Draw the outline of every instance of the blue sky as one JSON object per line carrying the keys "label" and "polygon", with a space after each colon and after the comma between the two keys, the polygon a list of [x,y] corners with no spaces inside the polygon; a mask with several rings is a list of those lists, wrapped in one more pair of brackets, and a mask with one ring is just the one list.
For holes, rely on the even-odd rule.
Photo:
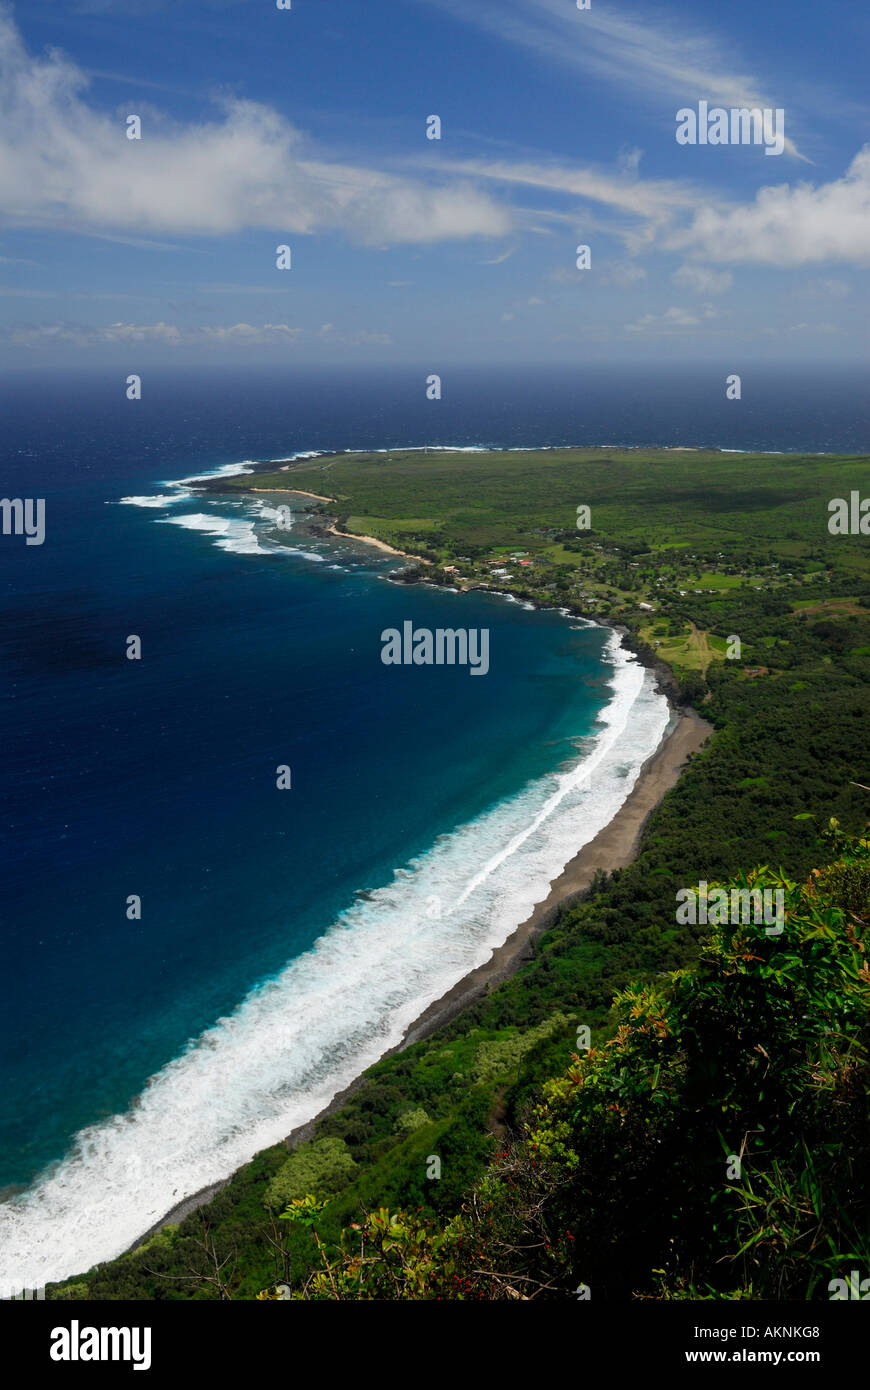
{"label": "blue sky", "polygon": [[[286,12],[268,0],[47,0],[0,7],[0,361],[6,366],[102,362],[366,362],[622,362],[675,360],[864,361],[868,358],[867,279],[870,262],[870,131],[866,82],[870,10],[849,0],[729,0],[725,3],[594,0],[585,12],[568,0],[295,0]],[[701,103],[783,109],[786,149],[772,157],[759,145],[678,145],[676,111]],[[575,251],[580,242],[591,247],[592,268],[578,271]],[[276,247],[291,246],[292,270],[276,269]],[[130,114],[141,117],[142,140],[125,137]],[[441,140],[425,138],[430,115],[442,119]]]}

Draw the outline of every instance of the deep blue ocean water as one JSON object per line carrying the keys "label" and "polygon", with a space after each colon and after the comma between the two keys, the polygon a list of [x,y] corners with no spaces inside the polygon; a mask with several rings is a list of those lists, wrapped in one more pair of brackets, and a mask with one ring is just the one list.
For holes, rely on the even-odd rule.
{"label": "deep blue ocean water", "polygon": [[[292,1096],[325,1097],[336,1087],[330,1064],[341,1054],[344,1079],[391,1041],[387,1023],[464,973],[469,932],[477,959],[510,924],[510,906],[474,880],[481,864],[510,852],[519,883],[544,884],[582,816],[608,818],[624,779],[661,736],[661,701],[635,683],[624,708],[639,700],[594,788],[599,801],[562,822],[546,810],[555,778],[602,729],[596,720],[619,687],[606,632],[486,595],[456,595],[383,582],[394,562],[358,545],[318,543],[280,554],[256,548],[257,514],[249,502],[188,499],[162,507],[120,504],[123,497],[160,498],[162,482],[302,450],[417,445],[693,444],[737,448],[856,452],[869,447],[863,380],[856,374],[760,373],[736,410],[713,369],[648,375],[463,370],[446,375],[442,402],[425,400],[423,371],[143,371],[143,400],[126,401],[126,363],[113,372],[10,376],[0,388],[4,496],[45,497],[48,533],[42,547],[0,537],[2,640],[3,1009],[0,1013],[0,1186],[13,1193],[69,1153],[73,1136],[92,1126],[63,1182],[69,1230],[53,1229],[69,1272],[111,1252],[112,1211],[103,1212],[107,1243],[89,1248],[81,1228],[100,1227],[99,1213],[81,1199],[89,1154],[103,1162],[134,1107],[159,1153],[164,1114],[213,1115],[224,1085],[250,1094],[225,1112],[202,1153],[191,1136],[174,1168],[195,1184],[221,1175],[220,1149],[237,1162],[245,1126],[261,1143],[276,1137],[261,1115],[263,1095],[277,1096],[272,1116],[293,1114]],[[480,680],[457,668],[386,668],[380,661],[380,631],[410,618],[418,626],[489,627],[492,669]],[[440,945],[448,976],[436,981],[428,950],[433,882],[470,914]],[[115,1196],[143,1202],[138,1230],[160,1213],[161,1190],[144,1193],[141,1143],[119,1162]],[[344,1031],[328,1034],[308,1003],[358,968]],[[148,1078],[187,1056],[143,1104],[136,1100]],[[16,1259],[31,1237],[26,1205],[15,1216]],[[286,998],[274,982],[297,959],[304,962]],[[197,514],[213,518],[210,530],[163,522]],[[127,635],[142,637],[143,660],[125,660]],[[334,923],[336,932],[305,975],[313,946]],[[292,766],[292,791],[276,790],[276,767]],[[127,920],[128,895],[142,897],[142,921]],[[232,1012],[260,985],[242,1025]],[[367,1014],[361,996],[377,985],[383,995]],[[299,1036],[280,1038],[292,1014]],[[194,1042],[217,1024],[214,1043]]]}

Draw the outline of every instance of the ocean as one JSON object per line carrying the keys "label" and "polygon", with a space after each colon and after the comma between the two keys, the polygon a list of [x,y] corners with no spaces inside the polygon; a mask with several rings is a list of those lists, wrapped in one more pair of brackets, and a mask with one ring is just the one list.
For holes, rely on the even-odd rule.
{"label": "ocean", "polygon": [[[425,400],[425,370],[145,370],[142,401],[126,401],[126,363],[114,371],[10,374],[0,387],[4,496],[46,498],[45,544],[0,537],[2,600],[3,1009],[0,1015],[0,1288],[36,1287],[118,1254],[185,1195],[215,1181],[307,1119],[402,1035],[409,1023],[524,921],[571,856],[613,817],[669,723],[667,703],[606,629],[496,597],[388,583],[396,559],[352,542],[306,538],[278,549],[265,538],[273,513],[263,498],[198,496],[181,482],[311,450],[432,445],[528,447],[602,443],[853,452],[868,448],[862,378],[763,372],[736,413],[712,368],[664,374],[467,370],[446,375],[442,402]],[[414,625],[490,629],[490,672],[480,680],[461,667],[388,667],[380,661],[382,629]],[[141,638],[142,660],[125,659],[129,636]],[[292,788],[275,785],[281,765],[292,768]],[[131,897],[141,899],[141,919],[127,916]]]}

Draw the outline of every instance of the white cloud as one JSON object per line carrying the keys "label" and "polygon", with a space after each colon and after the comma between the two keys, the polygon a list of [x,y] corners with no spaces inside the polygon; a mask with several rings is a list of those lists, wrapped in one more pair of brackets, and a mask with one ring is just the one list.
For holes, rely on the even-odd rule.
{"label": "white cloud", "polygon": [[383,346],[393,343],[389,334],[365,329],[338,330],[332,323],[325,323],[314,333],[286,323],[270,323],[252,324],[243,322],[221,325],[179,326],[161,321],[153,324],[118,322],[103,326],[84,325],[60,321],[53,323],[0,326],[0,341],[7,341],[21,347],[34,349],[55,345],[65,345],[83,349],[106,345],[159,343],[173,348],[192,345],[202,347],[250,347],[266,345],[295,345],[307,339],[352,347]]}
{"label": "white cloud", "polygon": [[211,325],[192,330],[185,336],[185,341],[194,342],[204,340],[221,344],[259,345],[266,343],[293,343],[302,336],[302,330],[284,323],[278,324],[267,323],[257,326],[241,322],[228,326]]}
{"label": "white cloud", "polygon": [[[654,249],[676,251],[714,262],[770,264],[788,268],[828,260],[870,265],[870,145],[858,152],[842,178],[815,187],[807,182],[761,188],[751,203],[728,203],[684,181],[631,179],[589,167],[495,161],[463,161],[450,167],[479,179],[533,187],[551,194],[577,197],[606,206],[622,220],[609,231],[620,236],[632,256]],[[703,293],[719,292],[697,279],[693,287],[688,279],[683,282]]]}
{"label": "white cloud", "polygon": [[698,208],[689,227],[671,234],[668,245],[719,262],[751,262],[787,267],[827,261],[849,262],[861,265],[870,265],[870,146],[865,146],[855,157],[843,178],[815,187],[806,182],[793,186],[786,184],[761,188],[752,203],[736,206],[716,206],[709,204]]}
{"label": "white cloud", "polygon": [[643,152],[638,147],[621,151],[618,157],[618,166],[622,172],[631,175],[637,175]]}
{"label": "white cloud", "polygon": [[83,94],[88,82],[82,71],[54,50],[42,59],[29,56],[8,11],[0,11],[0,217],[8,225],[46,225],[101,233],[133,230],[140,234],[227,235],[248,227],[274,230],[279,238],[338,228],[363,243],[432,242],[453,237],[504,236],[512,227],[509,212],[469,184],[434,186],[374,170],[306,157],[304,137],[277,112],[261,103],[228,99],[219,120],[179,126],[145,115],[141,140],[127,140],[124,115],[109,116],[89,105]]}
{"label": "white cloud", "polygon": [[633,323],[625,325],[626,331],[634,333],[653,333],[657,335],[664,333],[670,333],[698,327],[701,321],[696,316],[678,307],[670,307],[664,314],[658,315],[650,313]]}
{"label": "white cloud", "polygon": [[686,264],[680,267],[671,277],[675,283],[699,294],[724,294],[733,284],[733,275],[727,271],[718,271],[699,265]]}
{"label": "white cloud", "polygon": [[[686,223],[708,196],[686,180],[643,180],[632,175],[589,166],[570,166],[552,163],[513,162],[506,160],[464,160],[445,165],[451,171],[474,179],[532,188],[546,194],[584,200],[582,212],[567,213],[548,211],[542,215],[570,224],[581,242],[594,232],[620,239],[632,259],[653,248],[673,229]],[[626,269],[627,263],[622,263],[621,284],[642,278],[644,272],[635,262],[635,269]],[[603,219],[589,209],[588,204],[596,204],[607,209],[611,215]],[[620,270],[613,270],[613,283],[620,283]]]}
{"label": "white cloud", "polygon": [[162,321],[152,325],[139,325],[119,322],[99,331],[103,342],[133,342],[158,341],[173,344],[181,341],[181,331],[174,325],[167,324]]}
{"label": "white cloud", "polygon": [[686,183],[670,180],[643,180],[623,175],[615,175],[592,167],[477,160],[467,160],[446,165],[450,170],[476,178],[531,187],[553,193],[576,196],[606,205],[615,210],[646,219],[653,223],[667,221],[679,209],[692,210],[698,203],[698,192]]}
{"label": "white cloud", "polygon": [[283,324],[266,323],[257,326],[244,323],[222,326],[210,325],[184,329],[161,321],[154,324],[118,323],[98,327],[61,322],[38,325],[18,325],[0,330],[0,335],[19,346],[34,348],[60,344],[83,348],[101,345],[159,343],[173,347],[192,344],[239,345],[258,345],[270,343],[295,343],[302,335],[302,329]]}

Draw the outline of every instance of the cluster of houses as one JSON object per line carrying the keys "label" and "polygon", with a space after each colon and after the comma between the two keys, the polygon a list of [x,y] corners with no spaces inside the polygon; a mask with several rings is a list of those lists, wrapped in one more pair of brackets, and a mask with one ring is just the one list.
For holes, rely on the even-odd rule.
{"label": "cluster of houses", "polygon": [[[544,556],[529,556],[528,552],[512,552],[508,558],[516,564],[517,568],[528,568],[534,566],[545,566],[549,563]],[[512,577],[512,572],[499,561],[489,561],[490,571],[494,576],[502,578]]]}

